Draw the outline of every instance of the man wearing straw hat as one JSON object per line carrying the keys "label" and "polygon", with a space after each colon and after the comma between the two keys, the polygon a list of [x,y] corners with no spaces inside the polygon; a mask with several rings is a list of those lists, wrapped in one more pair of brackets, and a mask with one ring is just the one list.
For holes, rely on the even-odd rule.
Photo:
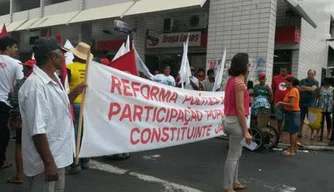
{"label": "man wearing straw hat", "polygon": [[[67,65],[69,81],[70,91],[74,90],[76,86],[84,82],[85,77],[86,63],[87,57],[89,52],[89,60],[93,60],[93,56],[90,52],[90,46],[87,44],[83,42],[79,42],[78,45],[70,50],[73,54],[74,56],[73,63],[68,65]],[[74,118],[74,122],[75,134],[77,137],[78,131],[79,120],[80,114],[80,109],[82,101],[82,95],[79,95],[74,101],[73,106]],[[77,167],[74,163],[71,166],[67,171],[68,174],[76,174],[80,172],[81,168],[84,169],[88,169],[89,167],[89,159],[85,158],[81,158],[79,162],[79,165]]]}
{"label": "man wearing straw hat", "polygon": [[73,101],[84,89],[85,85],[81,84],[75,89],[71,93],[67,94],[58,77],[55,72],[61,69],[65,59],[63,55],[64,49],[60,47],[55,39],[49,38],[41,38],[35,42],[33,49],[35,57],[37,63],[33,66],[33,71],[19,90],[19,104],[22,122],[22,147],[24,172],[29,178],[29,191],[38,192],[63,192],[65,189],[65,168],[73,163],[74,148],[75,144],[74,137],[74,130],[70,108],[70,101]]}

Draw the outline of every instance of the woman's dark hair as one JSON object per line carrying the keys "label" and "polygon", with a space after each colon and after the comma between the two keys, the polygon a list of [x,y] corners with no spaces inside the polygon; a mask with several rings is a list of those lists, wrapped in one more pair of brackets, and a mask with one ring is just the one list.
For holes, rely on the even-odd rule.
{"label": "woman's dark hair", "polygon": [[198,68],[196,72],[196,74],[197,74],[202,71],[203,72],[205,73],[205,70],[202,68]]}
{"label": "woman's dark hair", "polygon": [[245,75],[247,72],[247,66],[249,62],[249,58],[248,54],[244,53],[238,53],[232,58],[231,65],[228,71],[228,74],[231,76],[237,76],[241,74]]}
{"label": "woman's dark hair", "polygon": [[17,46],[17,41],[12,38],[8,37],[4,37],[0,39],[0,50],[2,51],[4,51],[8,48],[6,47],[11,47],[15,45],[16,44]]}
{"label": "woman's dark hair", "polygon": [[[80,58],[75,55],[74,56],[73,62],[86,63],[86,60],[84,60]],[[101,61],[100,60],[100,62],[101,62]]]}
{"label": "woman's dark hair", "polygon": [[287,80],[285,81],[291,82],[293,86],[297,86],[299,84],[299,80],[293,77],[289,77],[285,79]]}
{"label": "woman's dark hair", "polygon": [[162,67],[162,71],[166,69],[167,67],[171,68],[170,67],[169,65],[165,65]]}
{"label": "woman's dark hair", "polygon": [[324,86],[325,85],[330,85],[331,83],[331,79],[329,78],[324,78],[322,82]]}
{"label": "woman's dark hair", "polygon": [[215,74],[214,69],[209,69],[207,72],[207,76],[209,76],[209,74],[213,73],[214,75],[214,72]]}

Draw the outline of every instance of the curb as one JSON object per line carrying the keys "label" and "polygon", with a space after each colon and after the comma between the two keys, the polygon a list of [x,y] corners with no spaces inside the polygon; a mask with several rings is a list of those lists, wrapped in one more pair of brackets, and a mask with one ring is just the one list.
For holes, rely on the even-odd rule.
{"label": "curb", "polygon": [[[305,150],[314,151],[334,151],[334,146],[314,146],[308,145],[310,146],[303,146],[304,151]],[[288,144],[280,144],[279,143],[278,148],[285,148],[291,146]],[[228,137],[224,136],[220,136],[215,138],[219,139],[228,140]]]}
{"label": "curb", "polygon": [[[303,149],[313,151],[334,151],[334,147],[332,146],[303,146]],[[278,148],[279,147],[280,148],[284,148],[290,146],[289,144],[279,144]]]}

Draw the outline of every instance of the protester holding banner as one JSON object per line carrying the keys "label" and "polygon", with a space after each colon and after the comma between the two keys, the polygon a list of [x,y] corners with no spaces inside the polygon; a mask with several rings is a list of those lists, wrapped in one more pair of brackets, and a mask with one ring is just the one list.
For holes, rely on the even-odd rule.
{"label": "protester holding banner", "polygon": [[73,161],[74,149],[74,130],[70,108],[70,101],[73,101],[84,89],[85,85],[81,84],[70,93],[68,95],[62,85],[60,80],[55,74],[56,70],[61,70],[65,59],[62,52],[63,50],[55,39],[47,38],[41,38],[36,41],[33,50],[37,64],[33,68],[33,72],[28,78],[22,86],[19,92],[19,104],[22,121],[22,148],[24,172],[29,178],[29,191],[40,192],[63,192],[65,189],[65,167],[71,165]]}
{"label": "protester holding banner", "polygon": [[245,82],[245,78],[249,71],[249,59],[248,54],[242,53],[238,53],[233,57],[231,62],[231,66],[228,71],[230,77],[227,82],[225,92],[224,109],[225,117],[223,121],[223,126],[225,131],[229,137],[229,149],[225,164],[224,171],[224,184],[223,184],[225,192],[234,192],[234,190],[241,190],[247,187],[241,184],[238,179],[238,174],[239,160],[241,156],[242,152],[242,147],[241,142],[244,137],[248,145],[251,141],[252,137],[249,132],[247,127],[246,118],[249,114],[249,96]]}
{"label": "protester holding banner", "polygon": [[158,74],[152,77],[152,79],[153,81],[161,83],[167,85],[171,86],[175,86],[176,85],[174,77],[170,75],[171,69],[169,65],[165,65],[163,68],[162,74]]}
{"label": "protester holding banner", "polygon": [[[74,55],[74,63],[67,65],[67,69],[68,69],[70,73],[69,78],[70,76],[69,81],[70,91],[72,91],[79,85],[84,82],[86,66],[86,63],[87,55],[90,50],[90,46],[87,44],[83,42],[79,42],[79,44],[74,48],[70,49],[70,50]],[[80,111],[80,109],[82,101],[82,95],[80,95],[74,100],[73,106],[74,118],[74,122],[75,134],[77,137],[78,130]],[[71,167],[67,171],[68,174],[77,174],[81,169],[88,169],[89,167],[89,159],[83,158],[84,159],[80,159],[79,165],[77,166],[73,163]],[[90,55],[90,59],[93,59],[93,55],[91,53]]]}

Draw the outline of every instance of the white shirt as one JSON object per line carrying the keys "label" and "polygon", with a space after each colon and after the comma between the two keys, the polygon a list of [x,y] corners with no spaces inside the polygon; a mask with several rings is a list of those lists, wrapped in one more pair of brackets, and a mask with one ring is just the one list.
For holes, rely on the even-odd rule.
{"label": "white shirt", "polygon": [[74,129],[70,109],[70,103],[67,95],[57,76],[58,83],[54,81],[43,71],[36,65],[33,68],[33,73],[28,78],[22,86],[19,92],[19,103],[22,120],[22,146],[24,173],[28,176],[35,176],[43,172],[44,172],[44,164],[40,156],[35,147],[32,136],[39,134],[46,134],[49,145],[49,147],[55,161],[57,168],[63,168],[73,163],[74,147]]}
{"label": "white shirt", "polygon": [[[199,81],[196,77],[192,76],[191,75],[190,80],[199,87]],[[193,85],[192,87],[191,83],[187,85],[186,85],[185,89],[192,90],[194,90]]]}
{"label": "white shirt", "polygon": [[175,80],[174,77],[170,75],[168,76],[167,76],[163,74],[158,74],[152,77],[152,79],[153,81],[161,83],[167,85],[171,86],[175,86],[176,82],[175,84]]}
{"label": "white shirt", "polygon": [[8,96],[9,92],[13,91],[15,84],[16,80],[19,80],[23,78],[23,66],[22,66],[20,61],[12,58],[10,56],[4,55],[0,55],[0,102],[3,102],[10,106],[8,99]]}

